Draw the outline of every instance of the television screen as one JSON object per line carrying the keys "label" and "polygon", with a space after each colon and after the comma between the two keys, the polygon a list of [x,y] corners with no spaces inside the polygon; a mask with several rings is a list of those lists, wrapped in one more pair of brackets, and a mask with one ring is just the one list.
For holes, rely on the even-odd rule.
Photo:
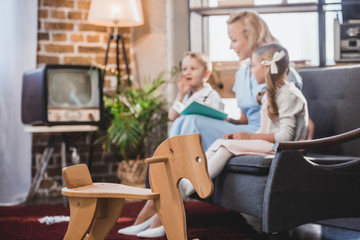
{"label": "television screen", "polygon": [[101,75],[99,70],[90,66],[76,65],[45,65],[37,69],[30,71],[24,73],[23,80],[22,105],[22,120],[24,124],[43,125],[80,124],[100,124],[102,117],[102,92]]}
{"label": "television screen", "polygon": [[91,80],[96,78],[96,72],[92,71],[76,69],[54,69],[49,71],[48,76],[48,85],[49,89],[48,98],[48,107],[99,107],[98,95],[94,91],[94,85],[99,83]]}

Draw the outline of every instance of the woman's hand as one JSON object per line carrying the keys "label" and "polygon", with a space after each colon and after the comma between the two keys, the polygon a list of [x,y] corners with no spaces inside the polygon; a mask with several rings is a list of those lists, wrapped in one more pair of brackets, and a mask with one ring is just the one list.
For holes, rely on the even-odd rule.
{"label": "woman's hand", "polygon": [[225,134],[223,137],[223,139],[230,139],[241,140],[250,139],[252,138],[252,134],[244,132],[236,132],[238,133]]}
{"label": "woman's hand", "polygon": [[235,119],[228,117],[224,119],[224,121],[234,124],[238,125],[241,124],[248,124],[248,120],[245,114],[240,110],[240,119]]}

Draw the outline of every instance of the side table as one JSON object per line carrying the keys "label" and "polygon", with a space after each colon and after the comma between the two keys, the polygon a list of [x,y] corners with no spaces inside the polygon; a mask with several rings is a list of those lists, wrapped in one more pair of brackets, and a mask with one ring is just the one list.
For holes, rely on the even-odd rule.
{"label": "side table", "polygon": [[[43,153],[41,161],[42,163],[41,167],[37,169],[36,173],[33,180],[28,194],[25,202],[29,202],[31,200],[38,189],[42,179],[44,173],[47,167],[55,146],[57,141],[56,138],[56,134],[61,134],[79,132],[95,132],[98,130],[98,126],[88,125],[62,125],[60,126],[33,126],[25,127],[24,131],[31,133],[49,133],[51,134],[46,147]],[[64,139],[62,136],[61,141],[61,148],[60,152],[61,158],[61,164],[62,168],[66,167],[66,144]],[[91,164],[91,158],[89,158],[88,164]],[[92,147],[91,145],[90,153],[92,153]],[[92,137],[92,141],[95,139]]]}

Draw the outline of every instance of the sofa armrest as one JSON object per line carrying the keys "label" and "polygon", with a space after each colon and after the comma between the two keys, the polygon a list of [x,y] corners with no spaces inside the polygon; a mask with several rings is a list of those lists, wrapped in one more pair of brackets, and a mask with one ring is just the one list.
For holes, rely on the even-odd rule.
{"label": "sofa armrest", "polygon": [[274,146],[274,150],[287,150],[306,149],[310,149],[323,147],[345,142],[356,139],[356,138],[360,138],[360,128],[355,129],[342,134],[340,134],[333,136],[318,139],[301,141],[290,141],[276,142]]}

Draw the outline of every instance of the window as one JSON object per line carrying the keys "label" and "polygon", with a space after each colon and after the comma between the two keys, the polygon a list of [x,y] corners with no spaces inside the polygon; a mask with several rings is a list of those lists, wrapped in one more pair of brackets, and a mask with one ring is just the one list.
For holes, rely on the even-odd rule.
{"label": "window", "polygon": [[[291,60],[306,66],[321,66],[334,64],[334,19],[341,18],[341,4],[340,0],[320,0],[317,2],[306,0],[229,0],[217,1],[219,0],[190,0],[191,50],[196,51],[202,51],[207,53],[212,61],[238,61],[237,56],[229,49],[230,41],[227,36],[227,26],[226,22],[230,13],[236,11],[246,8],[256,10],[267,23],[272,33],[279,41],[283,45],[288,49]],[[239,2],[246,2],[247,6],[234,6],[234,3],[240,4]]]}

